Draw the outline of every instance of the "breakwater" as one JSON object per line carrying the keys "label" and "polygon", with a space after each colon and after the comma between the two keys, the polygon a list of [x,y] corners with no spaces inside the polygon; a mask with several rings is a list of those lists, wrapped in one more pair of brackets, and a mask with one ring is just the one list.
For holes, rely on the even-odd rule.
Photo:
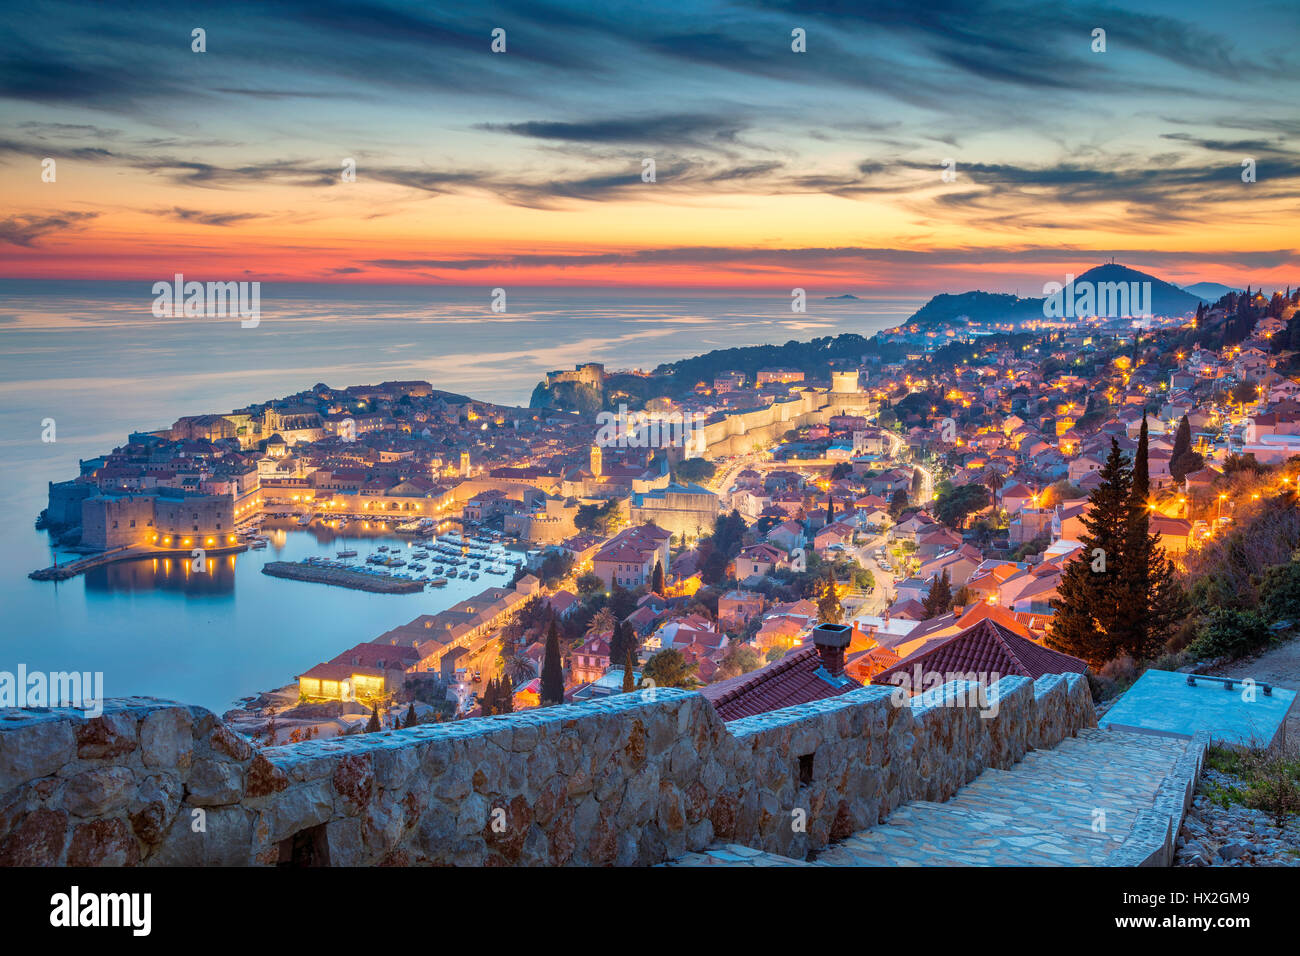
{"label": "breakwater", "polygon": [[287,562],[270,562],[261,569],[263,574],[287,579],[327,584],[378,593],[411,593],[423,590],[426,582],[402,579],[337,568],[320,567],[311,565]]}

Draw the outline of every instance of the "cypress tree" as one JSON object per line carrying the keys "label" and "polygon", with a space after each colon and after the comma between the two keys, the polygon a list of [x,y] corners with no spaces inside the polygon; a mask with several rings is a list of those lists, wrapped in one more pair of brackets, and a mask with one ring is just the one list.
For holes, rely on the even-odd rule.
{"label": "cypress tree", "polygon": [[657,559],[652,578],[652,584],[651,591],[663,597],[665,589],[665,575],[661,560]]}
{"label": "cypress tree", "polygon": [[406,717],[405,727],[410,728],[418,725],[419,721],[414,706],[414,700],[409,705]]}
{"label": "cypress tree", "polygon": [[564,683],[560,652],[558,631],[554,618],[552,618],[547,637],[541,679],[542,680],[540,697],[543,707],[563,703]]}
{"label": "cypress tree", "polygon": [[622,692],[627,693],[635,690],[634,669],[635,669],[633,651],[629,645],[625,659],[622,687]]}
{"label": "cypress tree", "polygon": [[381,728],[380,718],[377,712],[377,705],[372,705],[372,714],[368,721],[366,728],[367,733],[378,732]]}
{"label": "cypress tree", "polygon": [[932,578],[930,590],[925,600],[924,604],[927,620],[946,613],[951,608],[952,600],[951,581],[949,572],[946,568],[941,576],[937,574]]}
{"label": "cypress tree", "polygon": [[828,491],[826,518],[826,525],[830,525],[834,519],[834,506],[833,499]]}
{"label": "cypress tree", "polygon": [[1148,432],[1144,418],[1133,467],[1130,506],[1130,523],[1121,570],[1125,584],[1124,597],[1115,640],[1119,650],[1138,660],[1156,657],[1176,625],[1186,615],[1185,597],[1170,560],[1160,543],[1159,532],[1153,533],[1149,529],[1148,482]]}
{"label": "cypress tree", "polygon": [[498,699],[497,708],[497,714],[509,714],[514,712],[513,703],[513,681],[504,673],[498,681],[497,690]]}
{"label": "cypress tree", "polygon": [[609,658],[611,666],[620,661],[625,654],[625,640],[624,636],[623,625],[621,621],[615,620],[612,634],[609,640]]}
{"label": "cypress tree", "polygon": [[1117,640],[1122,637],[1123,617],[1130,612],[1121,573],[1123,556],[1131,525],[1131,470],[1113,437],[1110,452],[1100,474],[1101,482],[1090,497],[1090,507],[1081,519],[1086,531],[1079,536],[1084,550],[1066,564],[1052,606],[1055,612],[1047,639],[1047,646],[1083,659],[1097,666],[1118,655]]}
{"label": "cypress tree", "polygon": [[1191,431],[1187,417],[1183,416],[1176,431],[1173,450],[1171,454],[1170,467],[1170,472],[1175,481],[1182,482],[1187,474],[1197,470],[1203,466],[1203,458],[1191,448]]}
{"label": "cypress tree", "polygon": [[1122,582],[1121,606],[1122,614],[1117,617],[1111,639],[1116,648],[1138,659],[1146,655],[1134,651],[1145,646],[1149,623],[1146,597],[1150,589],[1150,564],[1152,543],[1149,528],[1148,427],[1144,416],[1130,476],[1130,493],[1128,505],[1127,531],[1119,569]]}

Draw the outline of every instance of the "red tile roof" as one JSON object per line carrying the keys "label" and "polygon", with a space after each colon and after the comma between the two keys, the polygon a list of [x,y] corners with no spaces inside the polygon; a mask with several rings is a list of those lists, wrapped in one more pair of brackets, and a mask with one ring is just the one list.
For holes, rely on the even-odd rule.
{"label": "red tile roof", "polygon": [[1001,676],[1016,675],[1037,679],[1045,674],[1084,673],[1088,665],[1082,660],[1044,647],[1015,633],[992,619],[986,618],[937,645],[923,648],[872,678],[872,684],[891,684],[895,675],[911,675],[919,665],[923,678],[929,674],[949,675],[970,673]]}
{"label": "red tile roof", "polygon": [[837,696],[860,687],[859,683],[849,678],[842,684],[833,684],[817,674],[822,664],[816,646],[809,645],[792,651],[780,660],[754,671],[704,687],[700,693],[712,703],[721,718],[727,721]]}

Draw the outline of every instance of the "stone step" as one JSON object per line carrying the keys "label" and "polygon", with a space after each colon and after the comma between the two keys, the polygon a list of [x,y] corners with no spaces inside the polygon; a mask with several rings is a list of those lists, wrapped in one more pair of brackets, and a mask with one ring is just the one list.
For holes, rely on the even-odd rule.
{"label": "stone step", "polygon": [[1056,830],[1020,818],[967,811],[945,804],[913,804],[894,813],[885,824],[857,835],[818,854],[816,862],[824,866],[902,865],[907,866],[969,866],[1086,865],[1105,855],[1109,846],[1092,847],[1094,840],[1083,843]]}
{"label": "stone step", "polygon": [[[1099,865],[1125,841],[1141,811],[1151,807],[1158,787],[1188,747],[1187,740],[1089,729],[1049,750],[1033,751],[1007,770],[988,769],[944,803],[915,801],[897,809],[882,825],[859,833],[817,854],[816,863],[825,866],[988,866]],[[1104,831],[1093,828],[1097,810],[1104,812]]]}
{"label": "stone step", "polygon": [[[1020,762],[1006,769],[987,769],[945,802],[914,801],[897,808],[883,824],[859,832],[815,854],[814,863],[820,866],[1033,866],[1102,865],[1129,837],[1141,813],[1152,809],[1157,790],[1190,746],[1191,741],[1136,733],[1086,729],[1051,749],[1028,752]],[[799,865],[796,861],[741,847],[720,846],[674,861],[673,865]],[[1098,810],[1104,814],[1102,831],[1095,828]]]}

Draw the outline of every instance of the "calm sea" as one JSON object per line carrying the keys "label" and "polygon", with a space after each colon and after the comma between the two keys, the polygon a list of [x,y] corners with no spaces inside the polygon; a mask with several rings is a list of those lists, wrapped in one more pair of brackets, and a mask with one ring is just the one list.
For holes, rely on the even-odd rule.
{"label": "calm sea", "polygon": [[[285,531],[267,549],[220,560],[217,573],[206,578],[145,562],[111,567],[61,583],[29,581],[25,574],[53,562],[49,536],[32,530],[49,482],[76,477],[78,460],[109,451],[134,430],[160,429],[183,415],[226,411],[322,383],[337,387],[396,379],[423,379],[445,389],[505,404],[527,404],[532,388],[547,370],[598,360],[613,368],[642,368],[716,349],[854,332],[866,335],[897,324],[923,304],[917,299],[808,300],[807,314],[791,314],[789,298],[776,294],[666,294],[649,290],[509,290],[505,314],[490,312],[490,290],[404,286],[262,285],[260,325],[242,329],[237,319],[154,318],[150,283],[91,283],[0,280],[0,477],[10,507],[0,528],[0,587],[5,617],[0,629],[0,671],[102,671],[108,696],[151,695],[225,710],[239,697],[288,683],[302,670],[422,613],[434,613],[494,582],[485,578],[415,595],[380,595],[271,578],[259,572],[264,562],[342,550],[327,530]],[[45,421],[53,419],[56,441],[42,442]]]}

